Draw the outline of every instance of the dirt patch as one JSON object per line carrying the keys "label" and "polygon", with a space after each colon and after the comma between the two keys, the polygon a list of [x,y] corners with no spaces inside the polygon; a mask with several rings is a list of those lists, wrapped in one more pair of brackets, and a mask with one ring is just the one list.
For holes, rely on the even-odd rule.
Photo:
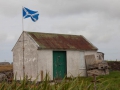
{"label": "dirt patch", "polygon": [[120,71],[120,62],[118,61],[108,61],[108,65],[110,66],[110,70],[115,70]]}
{"label": "dirt patch", "polygon": [[11,71],[13,69],[13,65],[0,65],[0,72],[9,71]]}

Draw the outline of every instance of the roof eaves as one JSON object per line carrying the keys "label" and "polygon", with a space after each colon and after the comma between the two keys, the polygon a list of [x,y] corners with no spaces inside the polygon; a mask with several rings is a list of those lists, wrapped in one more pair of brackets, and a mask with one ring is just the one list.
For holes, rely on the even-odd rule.
{"label": "roof eaves", "polygon": [[90,51],[88,50],[92,51],[96,51],[98,49],[74,49],[70,48],[72,49],[62,48],[44,48],[38,47],[38,50],[70,50],[83,51]]}
{"label": "roof eaves", "polygon": [[99,49],[95,46],[88,40],[82,35],[81,36],[94,47],[94,50],[98,50]]}

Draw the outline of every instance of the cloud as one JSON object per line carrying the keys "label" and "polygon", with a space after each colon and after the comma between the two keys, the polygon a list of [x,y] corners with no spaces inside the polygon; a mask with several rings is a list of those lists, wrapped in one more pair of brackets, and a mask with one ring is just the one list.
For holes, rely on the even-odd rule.
{"label": "cloud", "polygon": [[11,1],[5,0],[0,0],[0,14],[4,16],[10,17],[14,17],[20,14],[22,15],[22,7],[26,6],[31,7],[29,6],[33,7],[33,10],[35,6],[36,7],[35,5],[37,5],[37,1],[39,0],[33,0],[35,1],[31,0],[19,0],[21,1],[17,0],[9,0]]}
{"label": "cloud", "polygon": [[[116,41],[120,36],[119,29],[120,31],[120,4],[119,6],[120,1],[118,0],[67,0],[9,0],[11,1],[5,0],[0,0],[0,46],[1,44],[0,50],[2,49],[3,50],[4,48],[4,52],[10,54],[12,48],[16,42],[20,35],[22,31],[22,6],[28,7],[30,9],[34,10],[38,10],[40,14],[39,20],[35,23],[34,23],[29,19],[24,20],[24,30],[29,31],[45,32],[50,33],[57,33],[74,34],[81,35],[85,36],[85,37],[102,51],[106,54],[107,58],[115,58],[116,55],[112,56],[108,51],[110,51],[114,53],[117,52],[120,45],[120,42]],[[113,44],[117,44],[117,46],[113,46]],[[3,52],[0,52],[3,56]],[[118,56],[117,54],[117,58],[119,58]],[[5,58],[5,55],[4,57],[1,58]]]}
{"label": "cloud", "polygon": [[4,33],[0,33],[0,43],[1,43],[6,40],[6,36],[8,36]]}
{"label": "cloud", "polygon": [[71,0],[33,0],[35,1],[31,0],[10,0],[12,1],[4,0],[0,0],[0,13],[5,15],[12,16],[19,15],[17,14],[21,13],[21,10],[22,6],[23,6],[37,10],[36,9],[42,14],[40,15],[49,16],[55,16],[53,17],[65,15],[77,14],[85,12],[103,12],[109,14],[110,16],[119,17],[120,17],[120,11],[119,13],[120,9],[119,10],[120,6],[119,4],[120,2],[119,0],[98,0],[100,1],[96,0],[73,0],[75,1]]}
{"label": "cloud", "polygon": [[15,40],[15,36],[11,34],[12,35],[8,35],[8,33],[0,33],[0,44],[4,42],[10,42],[10,43]]}
{"label": "cloud", "polygon": [[[118,33],[120,28],[119,26],[120,22],[120,20],[112,18],[106,18],[107,16],[103,13],[96,13],[92,12],[90,13],[85,13],[74,15],[72,15],[64,17],[54,18],[54,22],[52,27],[53,29],[53,31],[58,32],[67,33],[76,34],[83,35],[89,39],[91,41],[93,41],[101,43],[105,43],[110,41],[114,36],[120,34]],[[107,36],[106,34],[107,32]]]}
{"label": "cloud", "polygon": [[43,14],[49,16],[56,16],[67,15],[74,14],[78,14],[82,12],[104,12],[112,16],[118,16],[119,18],[120,14],[120,11],[119,13],[120,4],[119,6],[120,1],[118,0],[98,0],[100,1],[96,0],[73,0],[75,1],[71,0],[40,0],[39,3],[40,1],[39,5],[40,4],[39,6],[42,13]]}
{"label": "cloud", "polygon": [[23,20],[19,20],[22,18],[16,17],[18,18],[13,18],[12,16],[12,18],[4,16],[0,16],[0,43],[7,42],[9,42],[13,41],[17,39],[16,37],[18,37],[17,34],[18,36],[18,32],[19,34],[21,30],[22,31],[21,29],[20,31],[22,24],[21,26],[21,21]]}

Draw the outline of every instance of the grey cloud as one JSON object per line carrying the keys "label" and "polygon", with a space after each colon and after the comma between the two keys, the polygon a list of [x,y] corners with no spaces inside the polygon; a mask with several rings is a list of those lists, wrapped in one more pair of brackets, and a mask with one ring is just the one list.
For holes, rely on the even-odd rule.
{"label": "grey cloud", "polygon": [[5,33],[0,33],[0,43],[4,43],[2,42],[5,41],[7,36]]}
{"label": "grey cloud", "polygon": [[31,5],[33,8],[38,6],[37,3],[38,5],[37,1],[39,0],[33,0],[35,1],[31,0],[9,0],[11,1],[5,0],[0,0],[0,14],[4,16],[10,17],[14,17],[21,13],[22,16],[22,7],[26,6],[30,7]]}
{"label": "grey cloud", "polygon": [[110,41],[117,33],[118,36],[119,32],[118,34],[120,27],[119,28],[120,21],[118,19],[108,18],[107,20],[106,15],[104,18],[102,13],[100,16],[100,13],[82,13],[84,14],[73,15],[66,17],[59,18],[59,19],[57,18],[53,19],[55,20],[53,27],[52,27],[54,31],[65,33],[69,33],[69,32],[73,34],[81,34],[86,36],[89,40],[101,43],[105,43]]}
{"label": "grey cloud", "polygon": [[39,7],[43,9],[40,11],[47,15],[52,16],[57,16],[55,15],[59,16],[63,15],[76,14],[83,12],[104,12],[110,14],[112,16],[118,16],[119,18],[120,14],[120,11],[119,13],[120,4],[119,6],[120,1],[118,0],[113,0],[115,1],[111,0],[73,0],[75,1],[71,0],[63,0],[65,1],[61,0],[43,0],[45,1],[40,0],[39,3],[40,1],[40,5]]}
{"label": "grey cloud", "polygon": [[111,16],[119,17],[120,15],[120,4],[119,6],[120,1],[118,0],[113,0],[115,1],[111,0],[73,0],[75,1],[71,0],[33,0],[35,1],[31,0],[10,0],[12,1],[5,0],[1,0],[0,3],[0,13],[6,15],[10,16],[14,16],[22,12],[21,11],[22,6],[30,7],[34,9],[36,8],[37,9],[40,11],[41,15],[52,16],[59,16],[64,15],[79,14],[85,12],[103,12],[109,14]]}
{"label": "grey cloud", "polygon": [[[118,52],[119,50],[120,43],[117,41],[120,37],[120,4],[119,6],[120,1],[118,0],[63,0],[13,0],[9,0],[11,1],[5,0],[0,0],[0,45],[2,45],[2,48],[0,48],[1,51],[1,49],[5,48],[4,52],[10,55],[9,57],[11,58],[11,50],[15,43],[19,37],[22,31],[22,6],[28,7],[29,8],[33,10],[38,10],[40,14],[39,20],[35,23],[33,23],[30,19],[24,20],[24,30],[30,31],[34,31],[52,33],[57,33],[74,34],[81,35],[85,36],[85,37],[102,51],[105,53],[106,58],[115,58],[116,55],[112,56],[109,52],[110,51],[114,53]],[[1,52],[0,52],[3,56],[4,54],[5,53]],[[117,53],[117,58],[120,58],[118,54]],[[6,56],[1,57],[6,59]],[[117,46],[114,45],[118,44],[117,45]]]}

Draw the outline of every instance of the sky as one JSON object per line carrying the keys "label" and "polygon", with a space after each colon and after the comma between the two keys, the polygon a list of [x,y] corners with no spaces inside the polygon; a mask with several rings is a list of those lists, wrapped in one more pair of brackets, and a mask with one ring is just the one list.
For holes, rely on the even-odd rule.
{"label": "sky", "polygon": [[[0,62],[5,62],[3,61],[12,62],[13,60],[13,56],[12,51],[11,51],[22,32],[23,30],[27,31],[51,33],[69,34],[78,35],[82,35],[88,39],[91,43],[97,47],[99,52],[103,52],[105,55],[105,60],[120,60],[120,40],[119,42],[120,36],[120,0],[0,0]],[[38,20],[37,22],[33,22],[30,18],[26,19],[24,19],[22,24],[22,7],[26,7],[32,10],[38,11],[40,15]]]}

